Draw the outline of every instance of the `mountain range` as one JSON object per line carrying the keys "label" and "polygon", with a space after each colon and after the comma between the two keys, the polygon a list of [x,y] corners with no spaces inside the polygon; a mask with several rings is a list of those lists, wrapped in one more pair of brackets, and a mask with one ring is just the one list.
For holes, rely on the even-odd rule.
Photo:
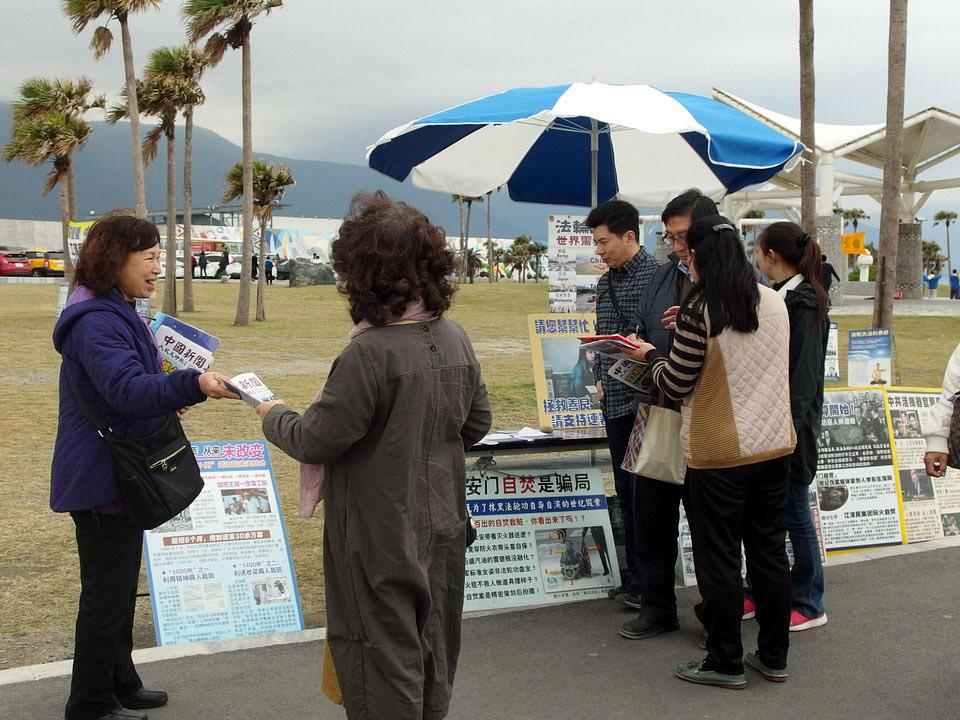
{"label": "mountain range", "polygon": [[[381,189],[393,197],[416,206],[451,235],[459,235],[458,208],[449,195],[415,188],[409,182],[401,183],[363,166],[314,160],[286,158],[256,151],[256,156],[270,162],[282,162],[291,170],[297,185],[287,191],[283,202],[289,205],[276,213],[288,216],[340,218],[346,213],[352,196],[357,192]],[[78,215],[82,218],[117,207],[131,207],[134,203],[129,123],[93,122],[94,130],[87,144],[75,157]],[[50,166],[31,168],[16,162],[0,162],[0,218],[47,220],[59,220],[59,204],[56,190],[41,198],[40,190]],[[195,209],[222,203],[223,177],[230,166],[241,160],[241,148],[211,130],[196,126],[194,133],[193,176],[193,205]],[[504,192],[493,194],[493,237],[512,238],[525,233],[545,243],[546,217],[552,213],[585,213],[587,209],[515,203]],[[164,150],[161,146],[156,160],[146,169],[147,206],[153,210],[166,210]],[[486,236],[486,207],[481,203],[473,205],[470,235]],[[0,101],[0,144],[9,140],[11,126],[9,102]],[[179,203],[182,174],[182,128],[178,127],[177,148],[177,195]],[[150,126],[143,123],[142,130],[145,134]]]}

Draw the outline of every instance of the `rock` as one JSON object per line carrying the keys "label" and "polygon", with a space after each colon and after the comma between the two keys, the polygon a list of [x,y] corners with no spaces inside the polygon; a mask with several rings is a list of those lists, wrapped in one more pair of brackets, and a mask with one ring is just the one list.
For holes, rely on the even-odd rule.
{"label": "rock", "polygon": [[289,272],[289,287],[298,287],[316,285],[331,285],[336,283],[335,275],[332,268],[329,264],[316,262],[302,258],[298,258],[292,261]]}

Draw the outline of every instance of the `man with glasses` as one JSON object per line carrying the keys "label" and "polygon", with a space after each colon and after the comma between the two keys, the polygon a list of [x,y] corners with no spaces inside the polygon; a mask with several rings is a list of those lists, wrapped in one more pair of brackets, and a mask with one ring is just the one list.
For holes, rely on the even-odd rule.
{"label": "man with glasses", "polygon": [[[591,228],[597,253],[609,270],[597,280],[596,333],[603,335],[621,334],[625,336],[636,331],[635,319],[638,301],[648,281],[658,266],[657,260],[646,252],[639,241],[639,214],[634,206],[622,200],[613,200],[593,208],[584,223]],[[627,568],[621,587],[611,592],[611,597],[633,608],[641,608],[640,581],[636,559],[637,554],[633,520],[635,512],[633,495],[634,475],[621,468],[635,419],[638,403],[638,393],[631,387],[607,375],[615,360],[600,354],[594,366],[594,375],[604,417],[614,476],[616,493],[622,510]]]}
{"label": "man with glasses", "polygon": [[[629,639],[644,639],[678,629],[677,604],[674,588],[674,571],[678,549],[679,507],[684,487],[641,476],[635,476],[634,495],[637,564],[643,601],[637,617],[623,624],[619,634]],[[661,353],[669,356],[677,309],[692,284],[688,268],[689,256],[686,235],[695,218],[717,214],[716,204],[697,189],[691,189],[672,199],[663,210],[661,217],[665,230],[661,241],[672,249],[668,261],[658,267],[646,285],[639,300],[635,321],[638,336],[655,345]],[[648,396],[640,398],[642,402],[657,402],[658,393],[653,392]]]}

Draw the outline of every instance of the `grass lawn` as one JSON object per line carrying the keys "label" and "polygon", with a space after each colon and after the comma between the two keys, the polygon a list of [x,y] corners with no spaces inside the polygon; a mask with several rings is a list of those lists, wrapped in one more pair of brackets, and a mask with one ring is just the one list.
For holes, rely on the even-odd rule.
{"label": "grass lawn", "polygon": [[[0,434],[4,439],[0,462],[0,606],[0,669],[70,657],[79,583],[72,522],[68,515],[51,513],[48,506],[49,468],[57,421],[57,380],[60,359],[50,344],[57,294],[55,285],[1,285],[0,290],[0,391],[6,400],[0,404]],[[238,284],[200,283],[195,290],[200,310],[180,317],[222,338],[215,368],[229,374],[253,370],[294,408],[307,407],[324,380],[332,362],[344,346],[350,325],[344,300],[330,287],[301,288],[267,287],[267,321],[240,328],[232,326]],[[527,313],[546,311],[547,284],[480,283],[460,289],[451,316],[463,325],[474,342],[490,392],[498,429],[537,424],[526,322]],[[946,361],[960,336],[960,318],[903,318],[895,321],[895,382],[903,385],[939,387]],[[288,510],[287,523],[308,627],[321,626],[324,620],[320,517],[306,520],[293,517],[298,481],[296,464],[274,448],[271,454],[283,503]],[[194,440],[261,439],[257,415],[245,404],[207,401],[187,414],[184,423],[188,435]],[[135,632],[136,644],[141,647],[155,644],[149,602],[142,599]],[[841,373],[848,329],[870,327],[868,317],[840,317]]]}

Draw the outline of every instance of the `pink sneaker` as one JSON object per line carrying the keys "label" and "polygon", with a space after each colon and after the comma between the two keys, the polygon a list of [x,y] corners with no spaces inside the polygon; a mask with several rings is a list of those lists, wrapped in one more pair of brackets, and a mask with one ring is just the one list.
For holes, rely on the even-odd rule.
{"label": "pink sneaker", "polygon": [[801,631],[818,627],[827,623],[828,619],[825,612],[816,617],[811,618],[794,609],[791,613],[789,631],[794,632]]}
{"label": "pink sneaker", "polygon": [[756,615],[756,606],[753,600],[748,598],[744,598],[743,607],[743,611],[742,620],[748,620],[754,618]]}

